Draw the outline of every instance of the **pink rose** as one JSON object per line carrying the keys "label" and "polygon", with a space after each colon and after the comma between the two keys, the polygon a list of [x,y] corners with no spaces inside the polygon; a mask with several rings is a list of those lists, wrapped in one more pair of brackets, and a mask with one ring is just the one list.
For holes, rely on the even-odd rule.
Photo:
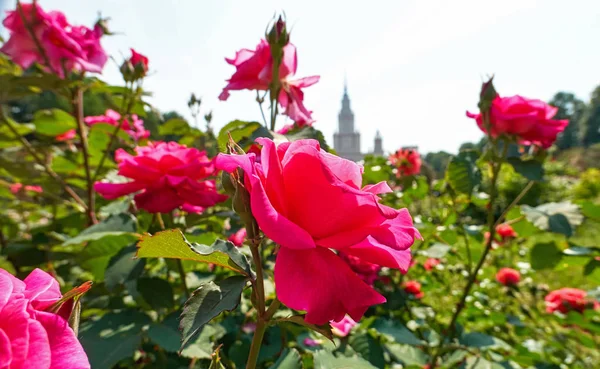
{"label": "pink rose", "polygon": [[66,319],[70,313],[66,317],[45,311],[62,297],[57,281],[48,274],[38,269],[33,270],[24,281],[19,280],[4,270],[0,268],[0,368],[13,369],[60,369],[64,368],[81,369],[89,369],[90,365],[82,347]]}
{"label": "pink rose", "polygon": [[339,252],[338,256],[339,255],[348,265],[363,281],[369,285],[373,285],[378,276],[379,271],[381,270],[381,266],[365,261],[355,256],[351,255],[347,255],[343,252]]}
{"label": "pink rose", "polygon": [[135,68],[140,63],[141,67],[144,72],[144,74],[148,72],[149,66],[149,59],[145,55],[138,53],[132,48],[130,49],[132,55],[129,61]]}
{"label": "pink rose", "polygon": [[241,228],[236,232],[230,235],[228,239],[231,242],[236,246],[241,247],[243,244],[247,236],[247,232],[245,228]]}
{"label": "pink rose", "polygon": [[[514,238],[518,237],[518,234],[514,230],[511,225],[504,223],[497,225],[495,230],[500,239],[501,240],[497,243],[502,246],[505,242],[509,241]],[[486,244],[489,240],[490,234],[489,232],[484,232],[484,239]]]}
{"label": "pink rose", "polygon": [[219,155],[216,160],[216,167],[232,173],[240,166],[245,172],[244,183],[250,194],[251,212],[265,235],[281,246],[277,254],[274,271],[277,296],[284,304],[293,309],[306,311],[306,322],[323,325],[329,321],[340,321],[347,313],[355,320],[359,320],[369,306],[385,302],[385,298],[361,280],[332,248],[370,263],[406,271],[411,259],[409,248],[420,234],[413,225],[410,215],[406,209],[397,210],[379,203],[378,195],[391,191],[386,182],[362,187],[362,166],[321,150],[318,141],[309,139],[283,143],[278,146],[270,139],[262,138],[256,140],[262,147],[259,163],[254,153],[243,155]]}
{"label": "pink rose", "polygon": [[[132,123],[125,117],[123,123],[120,128],[136,140],[143,138],[148,138],[150,135],[150,131],[146,130],[143,124],[143,120],[139,119],[137,115],[131,114]],[[102,123],[109,124],[116,127],[120,125],[121,115],[117,112],[111,109],[107,109],[104,116],[89,116],[84,118],[85,123],[91,126],[95,124]]]}
{"label": "pink rose", "polygon": [[496,280],[500,283],[506,286],[509,286],[518,284],[520,280],[520,273],[516,270],[509,268],[502,268],[497,272],[496,276]]}
{"label": "pink rose", "polygon": [[[243,49],[237,52],[233,59],[224,59],[230,64],[236,67],[236,71],[228,81],[227,85],[218,98],[224,101],[229,97],[229,91],[236,90],[268,90],[272,79],[272,60],[270,47],[266,40],[262,40],[255,50]],[[302,88],[311,86],[319,81],[319,76],[314,76],[293,80],[291,79],[297,71],[297,58],[296,49],[293,44],[289,43],[283,47],[283,57],[279,72],[279,77],[281,84],[281,90],[278,97],[278,102],[284,110],[284,114],[288,116],[299,126],[309,125],[313,123],[311,112],[304,105]]]}
{"label": "pink rose", "polygon": [[411,176],[416,175],[420,173],[422,163],[421,158],[419,154],[416,150],[406,149],[400,149],[388,157],[392,165],[398,169],[396,174],[398,178],[405,176]]}
{"label": "pink rose", "polygon": [[84,71],[100,73],[108,58],[100,43],[100,39],[103,33],[99,25],[92,30],[83,26],[73,26],[69,24],[64,14],[58,11],[45,12],[39,5],[35,4],[21,4],[22,13],[35,34],[48,59],[46,60],[27,30],[18,10],[10,11],[2,24],[8,29],[10,37],[0,50],[12,58],[14,62],[26,69],[36,62],[48,68],[64,79],[64,71]]}
{"label": "pink rose", "polygon": [[434,258],[428,258],[424,264],[423,267],[424,265],[425,270],[429,271],[435,268],[435,266],[439,265],[442,262],[438,259]]}
{"label": "pink rose", "polygon": [[60,141],[66,141],[74,139],[76,136],[76,130],[74,129],[72,129],[62,134],[55,136],[55,140]]}
{"label": "pink rose", "polygon": [[[489,123],[491,130],[490,134],[494,137],[502,135],[512,136],[516,138],[519,143],[527,145],[532,144],[546,148],[551,146],[555,142],[557,135],[565,129],[569,122],[568,120],[554,120],[550,118],[555,116],[558,110],[556,107],[551,106],[540,100],[525,98],[518,95],[510,97],[504,97],[496,96],[493,101],[489,113]],[[480,129],[486,134],[488,127],[485,127],[481,114],[475,114],[467,112],[467,117],[475,119]]]}
{"label": "pink rose", "polygon": [[417,299],[421,299],[424,295],[424,294],[421,289],[421,285],[419,282],[415,281],[407,281],[406,283],[405,281],[403,288],[405,292],[409,294],[414,296]]}
{"label": "pink rose", "polygon": [[333,322],[335,321],[330,322],[332,329],[332,333],[337,336],[342,337],[346,337],[350,332],[353,327],[356,326],[357,322],[353,320],[350,316],[346,315],[343,319],[338,322]]}
{"label": "pink rose", "polygon": [[546,309],[547,313],[551,313],[558,311],[565,314],[571,311],[583,312],[587,308],[597,309],[600,308],[598,301],[586,299],[587,294],[586,291],[573,288],[563,288],[551,292],[545,297]]}
{"label": "pink rose", "polygon": [[132,156],[122,149],[118,149],[115,154],[115,158],[118,163],[118,174],[133,179],[133,181],[124,183],[114,183],[96,182],[94,186],[95,190],[107,199],[114,199],[129,194],[141,191],[134,198],[137,206],[152,213],[166,213],[180,207],[194,206],[196,210],[212,206],[219,202],[224,201],[227,197],[217,192],[215,181],[207,178],[215,174],[213,161],[208,158],[205,152],[172,142],[155,142],[143,147],[135,147],[136,155]]}

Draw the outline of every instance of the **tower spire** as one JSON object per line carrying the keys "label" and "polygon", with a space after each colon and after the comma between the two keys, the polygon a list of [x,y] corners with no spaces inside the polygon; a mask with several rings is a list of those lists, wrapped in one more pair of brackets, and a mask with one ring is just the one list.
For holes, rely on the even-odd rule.
{"label": "tower spire", "polygon": [[347,74],[345,70],[344,75],[344,94],[347,95]]}

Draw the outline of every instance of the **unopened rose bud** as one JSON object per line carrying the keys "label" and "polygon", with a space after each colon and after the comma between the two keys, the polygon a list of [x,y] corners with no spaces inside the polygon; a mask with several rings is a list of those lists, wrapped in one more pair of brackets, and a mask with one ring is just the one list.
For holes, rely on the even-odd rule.
{"label": "unopened rose bud", "polygon": [[232,178],[230,174],[224,171],[221,174],[221,181],[223,188],[228,195],[233,196],[234,196],[236,191],[236,187],[237,187]]}
{"label": "unopened rose bud", "polygon": [[271,47],[276,46],[282,48],[289,43],[289,34],[287,30],[286,22],[279,16],[278,20],[274,23],[271,29],[266,36],[267,40],[271,46]]}
{"label": "unopened rose bud", "polygon": [[93,29],[97,32],[101,32],[102,35],[113,35],[113,33],[109,30],[108,26],[108,22],[111,18],[99,18],[95,24]]}
{"label": "unopened rose bud", "polygon": [[493,84],[493,75],[488,81],[483,83],[480,94],[480,100],[479,104],[480,112],[484,113],[488,112],[492,104],[492,102],[496,97],[498,95]]}
{"label": "unopened rose bud", "polygon": [[130,82],[135,80],[134,77],[135,70],[133,65],[132,65],[130,61],[124,61],[120,68],[121,75],[122,73],[123,78],[126,82]]}

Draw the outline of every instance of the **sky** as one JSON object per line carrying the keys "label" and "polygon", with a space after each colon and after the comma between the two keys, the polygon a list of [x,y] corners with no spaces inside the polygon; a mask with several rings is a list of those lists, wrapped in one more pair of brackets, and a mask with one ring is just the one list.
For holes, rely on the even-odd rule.
{"label": "sky", "polygon": [[[292,31],[291,40],[298,49],[298,77],[321,75],[320,83],[305,89],[305,105],[313,112],[314,124],[332,144],[346,76],[356,127],[361,133],[363,152],[372,149],[376,130],[382,131],[384,151],[391,152],[402,146],[418,146],[422,153],[443,150],[455,153],[462,142],[479,140],[482,135],[473,121],[465,117],[465,110],[475,111],[481,81],[493,73],[497,90],[503,97],[516,94],[548,101],[557,91],[568,91],[587,101],[591,92],[600,82],[600,0],[506,0],[500,1],[464,0],[385,0],[374,1],[302,0],[237,0],[38,0],[45,10],[62,10],[72,24],[93,25],[99,12],[110,19],[110,29],[118,34],[103,39],[103,47],[117,60],[108,62],[101,78],[112,84],[122,84],[117,64],[129,55],[129,48],[133,47],[150,58],[151,74],[143,84],[154,95],[148,101],[164,112],[175,110],[190,118],[186,102],[192,92],[201,97],[204,114],[212,109],[215,129],[234,119],[263,121],[253,91],[234,91],[227,102],[218,101],[218,95],[235,69],[224,61],[224,57],[233,57],[238,49],[256,47],[274,13],[284,11]],[[12,0],[0,0],[0,8],[13,9],[16,2]]]}

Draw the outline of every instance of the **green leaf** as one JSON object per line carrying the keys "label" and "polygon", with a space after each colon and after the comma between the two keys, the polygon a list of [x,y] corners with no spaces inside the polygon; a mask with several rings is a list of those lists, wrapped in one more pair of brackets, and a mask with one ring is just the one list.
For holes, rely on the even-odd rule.
{"label": "green leaf", "polygon": [[283,321],[290,322],[306,327],[324,336],[330,340],[333,340],[333,335],[331,326],[328,324],[320,326],[306,322],[303,315],[295,315],[290,317],[279,319],[279,321]]}
{"label": "green leaf", "polygon": [[121,235],[106,235],[98,240],[92,241],[77,255],[76,260],[79,265],[83,268],[90,271],[94,276],[96,281],[104,280],[105,271],[112,257],[115,255],[125,247],[134,243],[138,238],[130,234],[123,234]]}
{"label": "green leaf", "polygon": [[572,237],[573,231],[569,222],[565,215],[558,213],[560,214],[553,214],[548,218],[548,222],[549,230],[554,233],[558,233],[563,234],[568,237]]}
{"label": "green leaf", "polygon": [[438,259],[442,258],[450,251],[451,247],[451,246],[445,244],[439,243],[435,243],[430,247],[426,250],[421,251],[420,253],[425,256],[432,258],[436,258]]}
{"label": "green leaf", "polygon": [[141,258],[170,258],[215,264],[249,276],[253,275],[248,260],[231,242],[220,240],[216,240],[211,246],[189,243],[179,229],[174,229],[156,233],[152,236],[148,235],[143,235],[138,245],[138,251],[137,256]]}
{"label": "green leaf", "polygon": [[551,269],[555,267],[560,261],[563,255],[561,251],[554,242],[546,242],[544,243],[539,243],[535,244],[530,253],[530,262],[531,266],[534,270],[547,269]]}
{"label": "green leaf", "polygon": [[181,352],[181,356],[188,358],[210,359],[213,351],[214,343],[225,335],[226,331],[221,325],[213,325],[207,324],[202,329],[197,339],[192,342],[185,348]]}
{"label": "green leaf", "polygon": [[148,338],[168,352],[176,352],[179,350],[181,337],[178,327],[178,312],[170,314],[160,323],[153,323],[148,330]]}
{"label": "green leaf", "polygon": [[99,240],[107,236],[117,236],[127,234],[131,234],[135,232],[137,227],[135,218],[129,214],[116,214],[118,215],[113,215],[102,221],[84,230],[77,236],[68,240],[63,244],[64,246],[78,244],[89,241]]}
{"label": "green leaf", "polygon": [[388,336],[397,343],[413,345],[421,345],[424,343],[416,337],[411,331],[399,322],[397,321],[379,318],[373,323],[372,329],[373,328],[381,334]]}
{"label": "green leaf", "polygon": [[5,256],[0,256],[0,269],[2,269],[6,271],[11,274],[16,275],[16,271],[13,265],[10,261],[7,260]]}
{"label": "green leaf", "polygon": [[135,243],[124,248],[110,259],[104,274],[106,287],[109,291],[113,290],[116,286],[137,278],[142,274],[146,263],[146,259],[135,259],[136,249]]}
{"label": "green leaf", "polygon": [[110,369],[121,360],[128,358],[132,358],[135,352],[140,346],[143,334],[143,328],[147,325],[151,323],[151,319],[145,314],[130,310],[125,310],[118,313],[109,313],[96,320],[88,321],[81,325],[80,330],[80,341],[86,352],[92,368],[97,369]]}
{"label": "green leaf", "polygon": [[489,361],[479,356],[475,357],[476,356],[471,356],[467,358],[465,365],[465,369],[505,369],[501,364]]}
{"label": "green leaf", "polygon": [[393,356],[399,361],[409,366],[412,365],[422,367],[427,364],[428,355],[416,347],[404,345],[394,344],[389,344],[385,346]]}
{"label": "green leaf", "polygon": [[152,277],[150,278],[141,278],[137,280],[137,290],[148,304],[154,309],[157,310],[162,308],[169,309],[174,307],[174,297],[173,290],[170,283],[163,279],[156,277]]}
{"label": "green leaf", "polygon": [[[242,141],[246,140],[249,144],[254,138],[263,136],[272,137],[266,129],[258,122],[250,122],[235,120],[225,125],[220,131],[217,137],[218,144],[221,151],[225,151],[230,134],[233,140],[242,146],[245,144]],[[260,135],[254,135],[258,131],[267,131]]]}
{"label": "green leaf", "polygon": [[47,110],[39,110],[34,115],[33,123],[35,126],[38,133],[49,136],[57,136],[77,127],[77,123],[74,117],[68,113],[59,109],[49,109]]}
{"label": "green leaf", "polygon": [[536,207],[532,207],[525,205],[521,205],[521,211],[532,224],[538,228],[547,231],[556,232],[552,230],[551,225],[556,228],[553,229],[567,232],[564,223],[564,219],[560,218],[554,218],[552,225],[550,222],[550,217],[556,214],[562,214],[566,219],[570,226],[571,230],[578,226],[582,223],[584,218],[581,214],[578,206],[567,201],[566,202],[554,203],[547,203]]}
{"label": "green leaf", "polygon": [[367,334],[357,334],[351,336],[348,342],[353,349],[363,358],[369,362],[373,365],[378,368],[383,369],[385,365],[384,353],[381,344],[374,339],[371,335]]}
{"label": "green leaf", "polygon": [[[6,145],[5,143],[13,141],[20,146],[20,143],[15,136],[6,123],[2,123],[0,126],[0,148],[6,147],[10,147],[12,145]],[[10,118],[8,118],[9,122],[15,129],[20,136],[27,135],[35,130],[35,126],[31,124],[24,124],[18,123]]]}
{"label": "green leaf", "polygon": [[481,349],[501,349],[506,351],[511,350],[511,346],[504,341],[495,337],[485,334],[478,332],[473,332],[464,334],[460,337],[459,341],[462,345],[470,347],[475,347]]}
{"label": "green leaf", "polygon": [[523,160],[517,157],[512,157],[507,160],[513,167],[516,172],[520,174],[524,177],[530,180],[535,181],[539,181],[543,180],[544,172],[542,163],[536,160],[532,159],[527,160]]}
{"label": "green leaf", "polygon": [[292,142],[297,140],[304,139],[314,139],[318,141],[322,149],[329,151],[329,147],[326,141],[325,137],[321,131],[316,129],[312,126],[304,126],[302,127],[293,129],[284,135],[287,139]]}
{"label": "green leaf", "polygon": [[587,201],[580,203],[580,205],[581,211],[584,216],[598,220],[600,220],[600,206],[588,201]]}
{"label": "green leaf", "polygon": [[217,283],[209,282],[201,286],[193,293],[191,298],[186,302],[181,316],[180,329],[183,337],[181,345],[182,349],[199,333],[202,327],[225,310],[230,311],[236,308],[239,303],[242,292],[246,284],[246,277],[240,276],[233,276]]}
{"label": "green leaf", "polygon": [[314,353],[314,369],[377,369],[367,361],[359,357],[352,357],[342,356],[336,357],[333,353],[321,350]]}
{"label": "green leaf", "polygon": [[191,128],[187,121],[183,119],[177,118],[173,118],[166,121],[166,122],[159,126],[159,134],[163,136],[168,135],[178,135],[182,136],[187,134],[190,132]]}
{"label": "green leaf", "polygon": [[474,189],[481,183],[481,174],[476,164],[478,153],[474,151],[466,151],[461,152],[456,156],[452,158],[448,165],[446,172],[446,180],[455,191],[466,194],[471,194]]}
{"label": "green leaf", "polygon": [[269,369],[302,369],[302,359],[300,355],[296,349],[292,348],[291,349],[287,349],[281,354],[279,358]]}

